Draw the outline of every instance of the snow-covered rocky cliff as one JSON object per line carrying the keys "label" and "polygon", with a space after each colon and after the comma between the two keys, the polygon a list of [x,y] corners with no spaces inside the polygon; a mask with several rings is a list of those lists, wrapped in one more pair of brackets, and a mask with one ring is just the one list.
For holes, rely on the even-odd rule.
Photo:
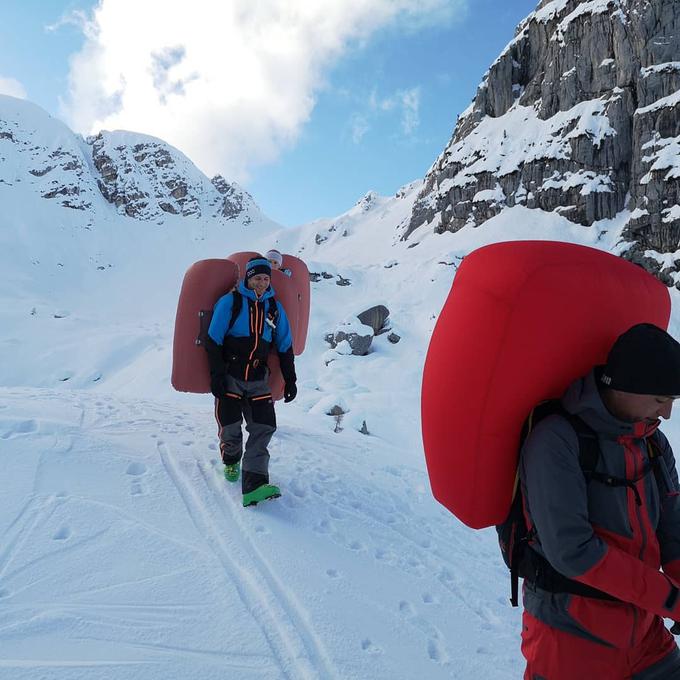
{"label": "snow-covered rocky cliff", "polygon": [[466,225],[478,226],[508,207],[518,205],[559,213],[571,221],[586,226],[628,212],[622,238],[630,244],[625,256],[641,262],[669,284],[675,283],[680,257],[677,252],[680,230],[680,4],[674,0],[543,0],[532,14],[521,23],[514,38],[486,73],[471,106],[460,116],[451,141],[429,171],[410,220],[409,233],[426,223],[437,231],[456,231]]}

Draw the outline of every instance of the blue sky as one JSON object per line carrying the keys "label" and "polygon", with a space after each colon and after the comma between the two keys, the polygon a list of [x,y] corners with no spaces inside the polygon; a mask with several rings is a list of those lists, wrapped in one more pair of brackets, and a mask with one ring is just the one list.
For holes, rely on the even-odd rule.
{"label": "blue sky", "polygon": [[[244,90],[244,83],[236,80],[234,64],[250,64],[249,58],[239,56],[237,39],[231,53],[223,52],[219,33],[215,34],[215,51],[207,51],[206,82],[216,83],[211,91],[208,86],[192,91],[192,81],[203,66],[198,57],[169,71],[174,92],[186,93],[185,102],[171,96],[162,99],[168,120],[152,110],[147,120],[131,101],[112,117],[101,114],[101,103],[112,99],[100,86],[112,73],[125,82],[132,79],[135,66],[134,45],[145,42],[130,35],[130,45],[125,45],[127,26],[122,26],[118,47],[115,37],[85,40],[84,26],[74,19],[74,12],[90,13],[97,3],[84,0],[3,0],[0,6],[0,82],[22,88],[28,98],[82,133],[105,127],[123,127],[165,138],[183,150],[207,173],[219,172],[244,184],[267,215],[287,226],[336,215],[350,208],[368,189],[389,195],[408,182],[422,177],[450,138],[458,114],[468,106],[486,69],[512,37],[517,23],[534,9],[538,0],[429,0],[434,8],[423,22],[414,10],[393,22],[360,15],[331,17],[344,27],[337,46],[327,47],[334,26],[313,28],[319,17],[307,18],[313,24],[295,30],[312,44],[306,54],[297,49],[282,51],[280,81],[261,85],[272,90],[252,97],[238,112],[225,107],[225,92]],[[178,30],[186,20],[178,6],[176,26],[167,25],[148,38],[157,46],[189,45],[173,51],[196,55],[206,27],[196,20],[194,40]],[[111,5],[101,12],[98,26],[108,36],[117,24],[125,24],[124,0],[104,0]],[[145,17],[130,10],[130,22],[145,23]],[[123,62],[130,52],[130,65],[117,71],[116,58]],[[273,36],[270,16],[260,18]],[[217,19],[207,15],[206,26]],[[381,0],[385,8],[394,0]],[[212,133],[199,139],[206,128]]]}

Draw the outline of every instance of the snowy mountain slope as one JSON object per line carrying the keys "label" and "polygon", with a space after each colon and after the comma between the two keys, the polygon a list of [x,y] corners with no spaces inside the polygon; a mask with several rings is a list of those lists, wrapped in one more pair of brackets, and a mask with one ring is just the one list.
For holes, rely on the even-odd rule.
{"label": "snowy mountain slope", "polygon": [[[519,614],[507,604],[509,580],[499,556],[493,531],[471,532],[435,503],[429,491],[419,434],[419,385],[428,338],[462,256],[485,243],[514,238],[556,238],[615,250],[625,220],[583,228],[558,216],[516,207],[491,220],[486,227],[436,235],[424,226],[402,242],[400,225],[417,193],[417,184],[398,198],[371,197],[372,210],[356,207],[337,219],[248,239],[194,238],[181,225],[164,229],[115,215],[109,223],[122,241],[115,267],[89,272],[81,240],[74,235],[68,267],[59,273],[59,301],[48,296],[57,274],[39,267],[20,300],[2,292],[11,318],[0,333],[5,351],[28,345],[32,361],[3,367],[5,387],[0,388],[0,448],[11,482],[0,504],[0,600],[1,679],[205,678],[337,678],[342,680],[436,678],[509,680],[520,675]],[[307,350],[297,363],[301,391],[295,403],[277,406],[279,429],[273,443],[271,473],[285,495],[277,502],[248,510],[241,508],[238,490],[220,478],[210,395],[174,395],[169,386],[173,310],[186,261],[248,247],[261,250],[276,242],[286,251],[310,253],[310,269],[332,274],[313,283],[313,308]],[[376,303],[386,303],[401,341],[394,346],[379,336],[370,355],[355,358],[329,349],[322,336],[334,323]],[[23,247],[38,247],[44,223],[25,231]],[[340,399],[348,411],[339,424],[323,410]],[[14,290],[26,285],[21,262],[11,270]],[[32,316],[27,309],[39,290],[45,307]],[[57,319],[49,313],[59,302],[70,314]],[[65,383],[56,376],[60,367],[73,371]],[[91,287],[88,295],[79,285],[81,273]],[[152,313],[138,291],[148,291]],[[343,232],[329,231],[333,223],[343,224]],[[370,434],[358,433],[365,420]]]}
{"label": "snowy mountain slope", "polygon": [[[173,333],[167,322],[173,316],[182,274],[196,259],[225,256],[280,227],[261,214],[250,198],[219,178],[210,182],[182,154],[155,139],[130,133],[100,134],[101,147],[93,158],[91,147],[39,108],[24,101],[0,95],[0,260],[4,280],[0,290],[0,342],[11,360],[0,364],[0,384],[50,386],[65,383],[82,388],[112,377],[101,372],[104,363],[117,373],[117,385],[130,384],[133,393],[137,379],[132,364],[153,365],[166,348],[163,360],[168,363],[167,348]],[[191,196],[198,211],[188,215],[165,212],[160,220],[148,201],[146,214],[130,218],[149,195],[159,196],[173,183],[188,190],[184,197],[167,199],[187,207]],[[106,199],[122,195],[126,198],[117,206]],[[104,156],[112,160],[109,172],[100,162]],[[99,182],[106,182],[107,198],[99,190]],[[162,159],[154,177],[151,165]],[[165,376],[159,376],[158,385],[165,385]],[[104,180],[96,166],[107,173]]]}
{"label": "snowy mountain slope", "polygon": [[[3,389],[0,428],[5,460],[13,469],[13,484],[2,504],[0,527],[4,539],[0,559],[0,636],[3,648],[0,678],[294,678],[385,678],[516,677],[519,669],[504,601],[504,574],[495,558],[495,545],[483,536],[457,533],[447,515],[432,502],[421,465],[404,465],[395,449],[357,434],[325,442],[329,435],[307,419],[286,417],[273,446],[273,472],[286,490],[280,501],[245,512],[234,487],[228,487],[218,471],[210,410],[140,400],[92,397],[79,393]],[[477,573],[472,582],[459,567],[462,560]]]}
{"label": "snowy mountain slope", "polygon": [[[167,167],[162,142],[128,133],[102,134],[101,151],[111,162],[97,164],[97,151],[31,105],[0,97],[0,120],[16,122],[0,139],[0,268],[0,352],[0,454],[7,481],[0,506],[0,680],[136,680],[210,678],[381,680],[432,678],[508,680],[521,676],[519,612],[508,605],[509,581],[492,531],[467,530],[432,499],[425,469],[419,425],[420,383],[429,338],[460,261],[473,249],[496,241],[531,238],[565,240],[621,253],[628,212],[585,228],[559,215],[517,205],[503,210],[483,225],[437,234],[425,223],[405,236],[422,183],[417,181],[388,198],[369,193],[344,215],[280,231],[265,218],[215,219],[209,187],[177,154]],[[170,389],[171,347],[175,308],[183,274],[193,261],[246,249],[264,251],[273,246],[304,258],[314,275],[307,351],[296,360],[300,396],[291,404],[277,404],[278,430],[271,447],[271,475],[284,494],[275,502],[243,510],[238,489],[220,477],[211,395],[180,395]],[[397,345],[380,334],[366,356],[353,356],[323,340],[340,323],[377,304],[387,305]],[[30,173],[60,148],[80,159],[81,175],[67,161],[40,176]],[[187,188],[172,196],[177,214],[158,207],[177,187],[172,178],[183,177]],[[43,198],[52,175],[60,187],[79,187],[80,191]],[[671,423],[663,430],[680,446],[680,423]],[[91,204],[82,210],[62,204],[76,196]],[[671,331],[680,335],[677,290]],[[542,5],[557,11],[567,0]],[[132,217],[125,206],[137,206],[142,212]],[[326,415],[337,404],[345,414]]]}

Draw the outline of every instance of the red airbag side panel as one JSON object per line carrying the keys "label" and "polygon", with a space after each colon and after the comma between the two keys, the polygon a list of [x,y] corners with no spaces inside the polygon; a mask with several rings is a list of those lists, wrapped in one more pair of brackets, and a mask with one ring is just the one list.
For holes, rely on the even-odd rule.
{"label": "red airbag side panel", "polygon": [[225,259],[209,259],[196,262],[186,272],[181,289],[176,316],[173,346],[172,386],[178,391],[198,393],[210,393],[210,379],[207,355],[203,346],[196,344],[200,329],[199,311],[203,310],[211,312],[217,299],[232,289],[238,283],[238,268],[235,263]]}

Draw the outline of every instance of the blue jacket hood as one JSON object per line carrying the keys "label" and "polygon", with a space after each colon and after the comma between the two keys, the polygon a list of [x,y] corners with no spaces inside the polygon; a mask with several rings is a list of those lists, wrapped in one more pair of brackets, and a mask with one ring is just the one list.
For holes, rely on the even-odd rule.
{"label": "blue jacket hood", "polygon": [[[243,280],[239,282],[238,291],[244,296],[254,301],[258,299],[252,289],[247,288]],[[275,292],[272,286],[270,285],[263,295],[258,300],[265,300],[275,296]]]}

